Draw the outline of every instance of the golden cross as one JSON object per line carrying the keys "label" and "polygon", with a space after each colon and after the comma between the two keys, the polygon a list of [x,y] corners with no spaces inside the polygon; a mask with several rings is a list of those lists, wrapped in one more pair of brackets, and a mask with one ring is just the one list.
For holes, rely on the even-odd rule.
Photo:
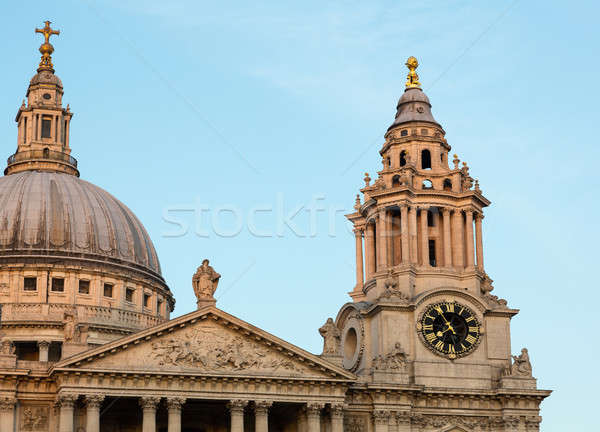
{"label": "golden cross", "polygon": [[43,34],[45,38],[45,43],[47,44],[49,43],[49,39],[51,35],[59,35],[61,31],[51,29],[50,24],[52,23],[49,21],[45,21],[45,27],[42,29],[35,29],[35,32]]}

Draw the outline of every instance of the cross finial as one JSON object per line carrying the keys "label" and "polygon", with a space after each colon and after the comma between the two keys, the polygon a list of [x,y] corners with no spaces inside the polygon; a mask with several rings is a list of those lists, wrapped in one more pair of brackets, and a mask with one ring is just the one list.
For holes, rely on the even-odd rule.
{"label": "cross finial", "polygon": [[405,64],[409,70],[407,77],[406,86],[408,88],[420,88],[420,84],[418,74],[417,76],[416,70],[419,64],[417,59],[413,55],[407,59]]}
{"label": "cross finial", "polygon": [[35,33],[40,33],[44,35],[45,39],[44,43],[40,46],[39,50],[42,55],[40,63],[38,68],[38,72],[45,70],[49,71],[54,72],[51,56],[55,48],[50,44],[49,40],[52,35],[59,35],[60,31],[52,29],[50,26],[51,22],[49,21],[45,21],[45,25],[43,29],[35,28]]}
{"label": "cross finial", "polygon": [[51,21],[45,21],[45,27],[42,29],[35,29],[35,32],[43,34],[45,38],[45,44],[49,44],[49,39],[51,35],[59,35],[61,31],[55,30],[54,30],[50,27]]}

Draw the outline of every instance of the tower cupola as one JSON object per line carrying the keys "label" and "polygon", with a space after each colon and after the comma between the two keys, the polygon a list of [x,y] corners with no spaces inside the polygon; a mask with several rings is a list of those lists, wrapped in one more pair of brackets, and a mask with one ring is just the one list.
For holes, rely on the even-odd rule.
{"label": "tower cupola", "polygon": [[72,116],[69,106],[62,108],[63,85],[59,77],[55,75],[51,55],[54,51],[54,47],[50,43],[50,37],[61,33],[50,27],[50,21],[46,21],[43,29],[35,29],[36,33],[41,33],[44,37],[44,42],[40,47],[41,59],[36,73],[30,81],[26,94],[27,100],[23,102],[18,111],[16,118],[18,126],[18,136],[17,151],[8,159],[5,174],[9,174],[29,170],[62,172],[78,176],[77,161],[70,155],[69,136],[69,129]]}
{"label": "tower cupola", "polygon": [[433,123],[439,127],[439,125],[432,115],[430,100],[422,90],[416,70],[419,64],[416,58],[411,56],[405,63],[409,70],[407,77],[406,88],[398,103],[396,115],[393,123],[388,130],[395,128],[407,123],[416,121]]}

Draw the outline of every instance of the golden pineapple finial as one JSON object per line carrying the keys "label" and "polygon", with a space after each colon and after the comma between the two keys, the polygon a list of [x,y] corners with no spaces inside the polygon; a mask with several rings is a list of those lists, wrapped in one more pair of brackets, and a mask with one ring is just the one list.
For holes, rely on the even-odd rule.
{"label": "golden pineapple finial", "polygon": [[52,29],[50,26],[51,22],[49,21],[45,21],[45,25],[43,29],[35,28],[35,33],[40,33],[44,35],[45,39],[44,43],[40,46],[39,50],[42,55],[40,63],[37,71],[40,72],[46,70],[54,72],[51,55],[54,51],[54,47],[50,44],[49,40],[52,35],[59,35],[60,31]]}
{"label": "golden pineapple finial", "polygon": [[415,72],[419,64],[417,59],[413,55],[407,59],[405,64],[409,70],[406,83],[406,88],[420,88],[420,84],[418,74]]}

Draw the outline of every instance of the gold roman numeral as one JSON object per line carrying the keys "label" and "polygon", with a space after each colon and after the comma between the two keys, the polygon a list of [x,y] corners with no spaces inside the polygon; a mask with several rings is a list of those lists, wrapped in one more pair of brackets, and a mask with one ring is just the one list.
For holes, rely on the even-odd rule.
{"label": "gold roman numeral", "polygon": [[440,315],[444,313],[443,309],[442,309],[441,305],[436,305],[434,308]]}
{"label": "gold roman numeral", "polygon": [[464,320],[467,322],[469,322],[474,321],[474,317],[472,316],[470,316]]}
{"label": "gold roman numeral", "polygon": [[435,345],[435,348],[441,350],[443,350],[444,344],[442,341],[438,341]]}
{"label": "gold roman numeral", "polygon": [[466,339],[465,339],[468,343],[473,344],[476,342],[476,338],[472,335],[468,334],[470,335],[467,335]]}
{"label": "gold roman numeral", "polygon": [[435,333],[432,332],[425,335],[426,340],[431,343],[435,340],[436,340],[436,336]]}
{"label": "gold roman numeral", "polygon": [[427,324],[422,326],[423,330],[426,331],[428,330],[433,331],[433,324]]}
{"label": "gold roman numeral", "polygon": [[469,326],[468,329],[470,333],[473,333],[478,334],[479,332],[479,327],[477,326]]}
{"label": "gold roman numeral", "polygon": [[448,303],[446,304],[447,312],[451,312],[454,313],[455,309],[455,305],[452,303]]}
{"label": "gold roman numeral", "polygon": [[454,345],[450,344],[449,343],[449,347],[448,351],[449,353],[454,354],[456,353]]}

